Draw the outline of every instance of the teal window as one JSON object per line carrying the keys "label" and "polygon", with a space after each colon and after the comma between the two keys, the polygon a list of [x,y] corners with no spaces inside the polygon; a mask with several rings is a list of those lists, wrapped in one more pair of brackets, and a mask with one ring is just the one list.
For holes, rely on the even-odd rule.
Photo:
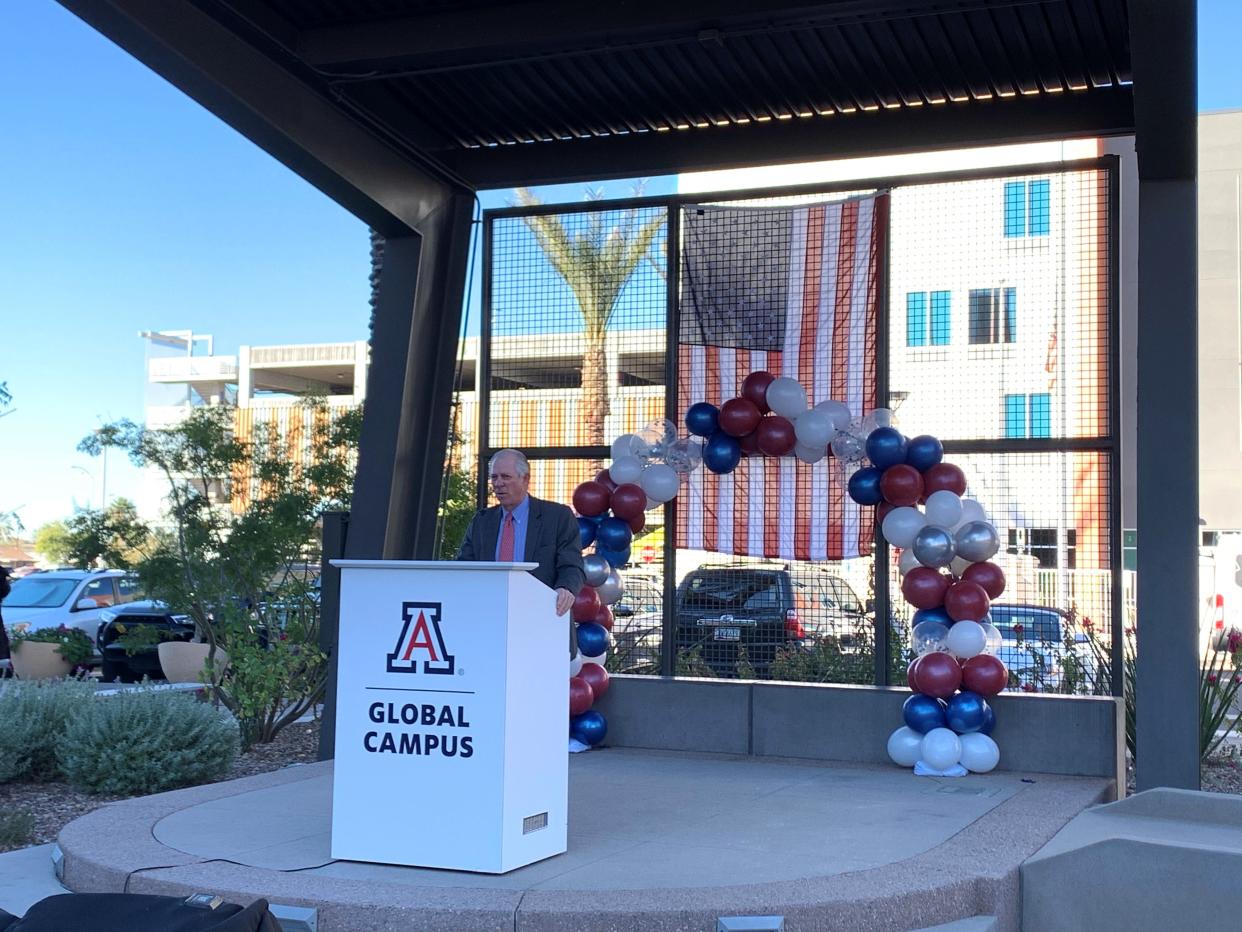
{"label": "teal window", "polygon": [[912,292],[907,294],[907,346],[923,346],[927,344],[927,295],[923,292]]}
{"label": "teal window", "polygon": [[1033,438],[1051,438],[1051,422],[1050,395],[1046,393],[1029,395],[1029,436]]}
{"label": "teal window", "polygon": [[1004,186],[1004,235],[1008,238],[1049,235],[1050,229],[1050,183],[1048,179],[1039,179],[1028,182],[1022,181],[1006,182]]}
{"label": "teal window", "polygon": [[931,343],[938,346],[947,345],[951,342],[951,300],[949,291],[933,291],[931,295]]}
{"label": "teal window", "polygon": [[1004,394],[1004,438],[1009,439],[1024,439],[1028,438],[1045,439],[1052,437],[1050,395],[1046,393],[1035,393],[1030,395],[1022,394]]}
{"label": "teal window", "polygon": [[1005,418],[1004,435],[1006,439],[1026,438],[1026,432],[1027,400],[1024,394],[1006,394],[1004,398],[1004,414]]}

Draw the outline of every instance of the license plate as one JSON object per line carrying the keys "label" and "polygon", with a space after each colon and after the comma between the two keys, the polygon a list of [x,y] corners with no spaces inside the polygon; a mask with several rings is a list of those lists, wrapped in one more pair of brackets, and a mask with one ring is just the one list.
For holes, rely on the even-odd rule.
{"label": "license plate", "polygon": [[714,632],[714,639],[720,641],[736,641],[740,640],[740,627],[717,627]]}

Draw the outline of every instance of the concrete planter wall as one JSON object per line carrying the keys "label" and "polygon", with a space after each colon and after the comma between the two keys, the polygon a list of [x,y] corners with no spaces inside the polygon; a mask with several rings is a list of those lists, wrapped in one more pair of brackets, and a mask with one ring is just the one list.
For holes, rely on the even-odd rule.
{"label": "concrete planter wall", "polygon": [[[210,644],[170,641],[158,644],[158,652],[161,668],[166,679],[171,683],[203,683],[203,674],[209,652]],[[227,668],[229,662],[227,653],[217,646],[214,661],[217,683]]]}
{"label": "concrete planter wall", "polygon": [[[901,706],[910,695],[909,689],[735,680],[688,679],[615,675],[597,707],[608,719],[607,743],[614,746],[803,758],[864,763],[889,763],[885,745],[891,732],[902,724]],[[1005,693],[992,702],[998,721],[993,736],[1002,751],[998,769],[1023,772],[1106,777],[1125,787],[1124,710],[1121,699]]]}
{"label": "concrete planter wall", "polygon": [[58,653],[59,644],[29,641],[20,641],[12,644],[11,659],[14,674],[21,679],[33,679],[56,678],[67,676],[72,670],[72,664]]}

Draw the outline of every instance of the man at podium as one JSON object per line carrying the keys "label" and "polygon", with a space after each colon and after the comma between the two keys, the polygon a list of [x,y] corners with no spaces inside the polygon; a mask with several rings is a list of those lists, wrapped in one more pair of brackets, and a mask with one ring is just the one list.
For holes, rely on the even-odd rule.
{"label": "man at podium", "polygon": [[503,449],[494,454],[489,461],[489,477],[498,505],[479,510],[470,523],[456,559],[465,561],[534,562],[539,566],[530,574],[556,591],[556,613],[563,616],[572,606],[576,595],[585,583],[578,524],[571,510],[562,504],[537,499],[529,495],[530,472],[527,458],[519,450]]}

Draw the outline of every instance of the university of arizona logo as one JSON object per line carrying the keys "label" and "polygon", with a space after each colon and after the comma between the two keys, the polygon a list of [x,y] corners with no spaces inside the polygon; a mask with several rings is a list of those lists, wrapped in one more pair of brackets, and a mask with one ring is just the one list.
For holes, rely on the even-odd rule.
{"label": "university of arizona logo", "polygon": [[455,671],[455,657],[447,652],[441,628],[441,603],[402,602],[403,623],[394,650],[387,655],[387,672],[441,674],[453,675]]}

